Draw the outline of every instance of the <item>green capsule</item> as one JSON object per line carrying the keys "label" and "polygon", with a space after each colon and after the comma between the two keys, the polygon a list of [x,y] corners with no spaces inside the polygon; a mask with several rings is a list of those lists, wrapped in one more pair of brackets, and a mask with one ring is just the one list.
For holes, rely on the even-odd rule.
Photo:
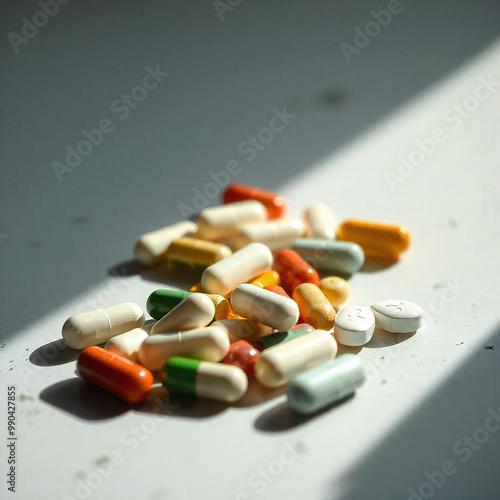
{"label": "green capsule", "polygon": [[175,307],[183,300],[189,296],[191,292],[179,290],[165,289],[158,289],[149,296],[147,300],[147,311],[154,319],[159,320]]}
{"label": "green capsule", "polygon": [[242,398],[248,388],[248,380],[246,374],[238,367],[226,364],[216,363],[181,357],[172,357],[164,366],[161,372],[163,386],[170,392],[183,394],[221,401],[227,403],[232,403]]}
{"label": "green capsule", "polygon": [[255,343],[259,349],[266,349],[275,345],[283,342],[287,342],[295,338],[310,332],[313,329],[305,327],[300,329],[294,330],[282,331],[278,332],[259,338]]}

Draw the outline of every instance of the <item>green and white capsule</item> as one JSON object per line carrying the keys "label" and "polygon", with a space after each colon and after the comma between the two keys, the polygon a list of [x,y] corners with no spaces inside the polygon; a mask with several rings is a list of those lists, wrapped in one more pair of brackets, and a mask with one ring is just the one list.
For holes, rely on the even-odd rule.
{"label": "green and white capsule", "polygon": [[248,387],[248,380],[246,374],[239,368],[235,366],[180,357],[172,357],[164,366],[161,371],[162,383],[167,390],[172,393],[179,393],[229,403],[234,403],[243,397]]}
{"label": "green and white capsule", "polygon": [[179,290],[167,289],[158,289],[151,293],[147,300],[146,308],[151,317],[157,320],[159,320],[186,298],[191,295],[191,292]]}
{"label": "green and white capsule", "polygon": [[359,357],[352,354],[344,354],[329,362],[315,367],[299,374],[292,378],[287,391],[288,403],[295,412],[302,414],[311,414],[339,401],[353,393],[365,380],[365,374],[362,361]]}
{"label": "green and white capsule", "polygon": [[326,273],[339,273],[345,275],[350,275],[360,270],[364,263],[365,259],[365,255],[363,249],[357,243],[310,238],[302,238],[294,241],[291,248],[294,250],[317,270]]}

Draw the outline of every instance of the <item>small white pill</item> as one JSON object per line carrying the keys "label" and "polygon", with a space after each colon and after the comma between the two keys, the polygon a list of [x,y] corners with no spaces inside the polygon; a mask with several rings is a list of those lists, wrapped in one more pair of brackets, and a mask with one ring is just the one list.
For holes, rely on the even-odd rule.
{"label": "small white pill", "polygon": [[408,333],[416,331],[421,326],[423,311],[421,307],[414,303],[403,300],[385,300],[370,306],[375,316],[376,326],[389,332],[396,333]]}
{"label": "small white pill", "polygon": [[233,343],[242,340],[246,340],[250,342],[254,341],[263,336],[271,334],[274,330],[273,328],[251,320],[242,318],[243,319],[229,319],[216,321],[210,325],[222,328],[227,332],[230,342]]}
{"label": "small white pill", "polygon": [[153,325],[150,335],[155,335],[161,333],[169,333],[189,330],[206,326],[212,322],[215,314],[215,307],[213,301],[206,294],[198,293],[192,293]]}
{"label": "small white pill", "polygon": [[105,346],[105,349],[108,350],[133,362],[138,362],[138,352],[141,344],[148,336],[148,332],[141,328],[137,328],[116,336],[110,339]]}
{"label": "small white pill", "polygon": [[315,330],[311,332],[295,338],[289,341],[278,344],[263,351],[255,366],[255,371],[257,379],[264,385],[268,387],[278,387],[287,384],[294,375],[303,371],[331,360],[335,357],[338,348],[335,339],[327,332],[323,330]]}
{"label": "small white pill", "polygon": [[220,261],[215,263],[207,268],[202,275],[201,282],[203,290],[207,293],[213,293],[227,296],[235,287],[256,277],[271,267],[273,263],[273,257],[272,253],[268,247],[259,243],[254,243],[247,246]]}
{"label": "small white pill", "polygon": [[362,306],[351,306],[343,309],[335,318],[334,331],[334,336],[338,342],[346,346],[361,346],[367,344],[371,339],[373,335],[375,324],[375,316],[369,308]]}
{"label": "small white pill", "polygon": [[237,247],[242,247],[251,243],[256,242],[264,244],[274,251],[280,249],[289,247],[295,240],[302,237],[304,233],[304,225],[302,221],[298,219],[280,219],[273,220],[259,224],[251,224],[245,225],[241,228],[239,233],[235,238],[235,243]]}
{"label": "small white pill", "polygon": [[335,217],[331,208],[327,205],[322,203],[314,204],[308,207],[305,212],[306,232],[308,238],[317,238],[331,240],[335,240],[335,232],[336,224]]}
{"label": "small white pill", "polygon": [[71,348],[80,350],[93,345],[98,345],[107,342],[110,338],[133,329],[142,327],[144,324],[144,313],[140,306],[132,302],[128,302],[104,309],[100,309],[76,315],[69,318],[64,324],[62,330],[62,336],[66,344]]}
{"label": "small white pill", "polygon": [[210,326],[211,327],[202,328],[171,334],[159,334],[146,338],[142,343],[139,350],[139,360],[145,367],[151,370],[159,370],[171,357],[175,356],[188,357],[207,361],[218,362],[227,354],[230,346],[230,342],[226,331],[222,328]]}
{"label": "small white pill", "polygon": [[257,201],[251,200],[243,201],[205,209],[201,211],[198,220],[198,232],[197,237],[202,239],[213,240],[230,237],[237,233],[240,227],[246,224],[253,223],[260,223],[267,220],[267,211],[264,205]]}
{"label": "small white pill", "polygon": [[283,331],[287,330],[296,324],[300,315],[299,307],[295,301],[276,293],[251,284],[240,284],[232,293],[230,301],[233,311],[237,314],[243,317],[274,328]]}
{"label": "small white pill", "polygon": [[135,246],[135,254],[137,261],[144,265],[153,265],[158,263],[163,260],[164,255],[173,240],[196,233],[197,229],[197,225],[193,222],[189,221],[184,221],[144,235],[140,237]]}

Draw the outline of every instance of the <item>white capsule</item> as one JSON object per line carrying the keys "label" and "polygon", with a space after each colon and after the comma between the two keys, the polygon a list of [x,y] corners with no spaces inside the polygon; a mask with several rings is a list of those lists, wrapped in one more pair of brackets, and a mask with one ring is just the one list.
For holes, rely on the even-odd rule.
{"label": "white capsule", "polygon": [[271,334],[274,330],[273,328],[244,318],[239,319],[229,319],[216,321],[210,325],[222,328],[226,331],[230,341],[232,343],[242,340],[246,340],[251,342],[263,336]]}
{"label": "white capsule", "polygon": [[135,254],[137,261],[144,265],[153,265],[158,263],[163,260],[164,255],[172,241],[176,239],[194,234],[197,230],[197,226],[194,222],[188,221],[184,221],[144,235],[140,237],[135,246]]}
{"label": "white capsule", "polygon": [[375,316],[369,308],[362,306],[351,306],[343,309],[335,318],[334,335],[338,342],[346,346],[361,346],[367,344],[371,339],[373,335],[375,324]]}
{"label": "white capsule", "polygon": [[161,333],[169,333],[201,328],[210,324],[213,320],[215,313],[215,307],[213,301],[206,294],[198,293],[192,293],[153,325],[150,335],[155,335]]}
{"label": "white capsule", "polygon": [[378,327],[389,332],[396,333],[408,333],[413,332],[421,327],[423,311],[421,307],[414,303],[402,300],[386,300],[370,306],[375,316],[375,322]]}
{"label": "white capsule", "polygon": [[138,352],[141,344],[148,336],[148,332],[141,328],[137,328],[116,336],[110,339],[105,346],[105,349],[108,350],[133,362],[138,362]]}
{"label": "white capsule", "polygon": [[256,378],[265,386],[274,388],[287,384],[294,375],[325,362],[329,361],[334,358],[337,352],[337,344],[334,338],[327,332],[323,330],[315,330],[311,332],[295,338],[289,341],[278,344],[263,351],[255,366]]}
{"label": "white capsule", "polygon": [[250,224],[243,226],[240,230],[239,234],[236,238],[236,245],[239,247],[255,242],[261,243],[266,245],[273,251],[280,249],[289,247],[295,240],[302,237],[304,233],[304,225],[302,221],[298,219],[280,219],[273,220],[259,224]]}
{"label": "white capsule", "polygon": [[335,217],[331,208],[327,205],[322,203],[314,204],[308,207],[305,212],[306,232],[307,237],[312,238],[317,238],[331,240],[335,240],[335,232],[336,224]]}
{"label": "white capsule", "polygon": [[237,286],[256,277],[263,272],[271,267],[273,263],[273,255],[269,248],[259,243],[254,243],[247,246],[220,261],[215,263],[207,268],[202,274],[201,283],[203,290],[207,293],[214,293],[226,296]]}
{"label": "white capsule", "polygon": [[230,346],[230,341],[224,329],[210,326],[211,327],[202,328],[171,334],[159,334],[146,338],[142,343],[139,350],[139,357],[140,363],[150,370],[159,370],[170,358],[175,356],[188,357],[207,361],[218,362],[227,354]]}
{"label": "white capsule", "polygon": [[285,331],[292,327],[297,323],[300,313],[297,303],[293,300],[276,293],[251,284],[240,284],[232,293],[230,301],[233,311],[237,314],[243,317],[272,327],[281,331]]}
{"label": "white capsule", "polygon": [[144,313],[140,306],[132,302],[128,302],[104,309],[100,309],[76,315],[69,318],[64,324],[62,330],[62,336],[66,344],[71,348],[80,350],[93,345],[98,345],[107,342],[110,338],[133,329],[142,327],[144,324]]}
{"label": "white capsule", "polygon": [[198,232],[197,237],[201,239],[213,240],[230,237],[236,234],[241,226],[251,223],[260,223],[267,220],[267,210],[263,204],[254,200],[243,201],[205,209],[201,211],[198,220]]}
{"label": "white capsule", "polygon": [[199,397],[221,401],[227,403],[232,403],[239,400],[245,395],[248,385],[248,379],[245,373],[239,367],[214,363],[209,363],[203,362],[198,366],[196,381],[196,393]]}

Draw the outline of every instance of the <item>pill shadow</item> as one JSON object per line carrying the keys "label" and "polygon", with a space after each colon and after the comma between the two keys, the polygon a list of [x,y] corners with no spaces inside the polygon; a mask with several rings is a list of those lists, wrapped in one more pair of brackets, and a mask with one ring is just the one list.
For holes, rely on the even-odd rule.
{"label": "pill shadow", "polygon": [[374,332],[372,339],[363,347],[368,348],[381,348],[390,346],[398,344],[406,341],[410,339],[415,335],[416,331],[406,334],[401,334],[388,332],[376,326]]}
{"label": "pill shadow", "polygon": [[164,389],[159,387],[153,390],[147,400],[133,407],[134,411],[145,413],[161,415],[168,417],[174,417],[194,419],[201,419],[213,417],[222,413],[227,410],[228,406],[226,404],[215,401],[205,400],[185,395],[177,394],[170,394]]}
{"label": "pill shadow", "polygon": [[300,415],[292,411],[286,400],[262,414],[255,420],[254,425],[255,429],[259,431],[271,433],[288,431],[324,416],[339,407],[349,403],[355,396],[351,395],[311,415]]}
{"label": "pill shadow", "polygon": [[398,256],[385,257],[369,255],[365,255],[365,261],[363,266],[360,271],[368,273],[377,272],[387,269],[395,265],[399,262]]}
{"label": "pill shadow", "polygon": [[363,348],[363,346],[345,346],[341,344],[338,344],[338,351],[336,357],[340,356],[344,354],[354,354],[356,355],[360,353]]}
{"label": "pill shadow", "polygon": [[92,421],[96,421],[109,419],[117,417],[130,410],[132,406],[109,393],[79,378],[71,378],[56,383],[48,387],[39,394],[40,400],[58,409],[70,414],[83,420]]}
{"label": "pill shadow", "polygon": [[63,339],[59,339],[51,342],[39,347],[32,352],[29,357],[29,361],[36,366],[43,366],[47,367],[60,365],[77,360],[80,351],[69,348],[65,343]]}
{"label": "pill shadow", "polygon": [[285,393],[286,389],[285,387],[274,389],[270,389],[265,387],[254,378],[250,378],[247,391],[242,399],[231,406],[238,408],[244,408],[256,406],[272,399],[275,399],[281,396]]}

